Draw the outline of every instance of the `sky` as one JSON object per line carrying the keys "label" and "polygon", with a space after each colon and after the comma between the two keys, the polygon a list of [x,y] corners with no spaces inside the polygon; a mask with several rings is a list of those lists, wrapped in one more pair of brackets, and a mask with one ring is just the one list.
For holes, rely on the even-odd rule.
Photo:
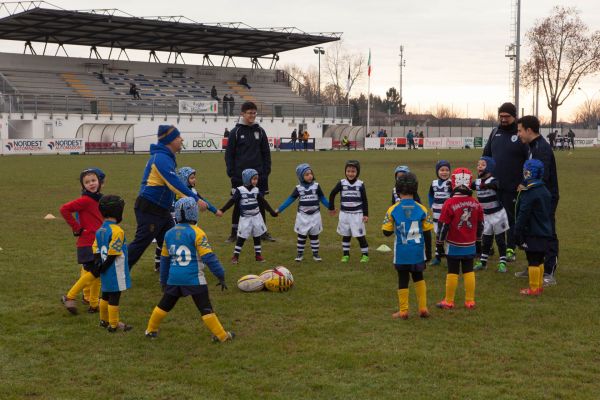
{"label": "sky", "polygon": [[[510,61],[505,57],[505,46],[510,43],[511,0],[429,0],[417,1],[395,0],[346,1],[336,0],[320,1],[316,0],[292,1],[257,0],[252,1],[222,0],[218,2],[179,0],[165,2],[104,0],[100,1],[53,1],[55,5],[67,9],[117,8],[137,16],[168,15],[182,15],[203,23],[240,21],[256,28],[292,26],[306,32],[342,32],[343,46],[353,52],[361,52],[366,59],[370,48],[372,53],[371,93],[384,97],[387,89],[399,86],[399,45],[404,46],[406,66],[403,70],[403,94],[409,113],[433,111],[441,104],[455,110],[462,116],[478,118],[494,112],[501,103],[512,100],[509,78]],[[549,15],[554,5],[574,6],[581,12],[580,16],[591,30],[600,30],[600,0],[522,0],[521,19],[522,60],[529,54],[524,34],[539,20]],[[569,120],[574,110],[588,98],[600,101],[600,74],[578,83],[583,91],[576,91],[559,110],[559,119]],[[318,60],[311,47],[280,54],[279,65],[296,64],[303,68],[316,68]],[[526,114],[532,112],[533,94],[522,90],[521,104]],[[2,41],[2,51],[23,52],[23,43]],[[367,92],[367,73],[351,93]],[[68,49],[71,56],[89,56],[89,49]],[[540,115],[549,116],[543,96],[540,102]],[[186,56],[186,63],[202,62],[191,56]],[[327,80],[322,67],[322,81]]]}

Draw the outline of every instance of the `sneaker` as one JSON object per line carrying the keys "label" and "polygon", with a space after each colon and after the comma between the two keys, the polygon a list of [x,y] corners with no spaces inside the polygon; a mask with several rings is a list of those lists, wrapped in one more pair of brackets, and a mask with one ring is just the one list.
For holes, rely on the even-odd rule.
{"label": "sneaker", "polygon": [[313,254],[313,260],[317,262],[321,262],[322,260],[322,258],[317,254]]}
{"label": "sneaker", "polygon": [[409,315],[408,311],[399,311],[392,314],[392,316],[393,319],[400,319],[407,320],[409,317]]}
{"label": "sneaker", "polygon": [[238,264],[239,262],[239,256],[235,255],[233,256],[232,256],[231,260],[230,260],[232,264]]}
{"label": "sneaker", "polygon": [[[235,337],[235,333],[228,331],[226,333],[227,335],[226,340],[225,338],[224,342],[233,340]],[[215,343],[219,343],[220,341],[218,337],[213,335],[211,338],[212,342]]]}
{"label": "sneaker", "polygon": [[520,290],[520,294],[522,295],[531,296],[538,296],[542,294],[543,290],[542,288],[534,289],[529,288],[525,288]]}
{"label": "sneaker", "polygon": [[100,320],[99,325],[101,327],[106,329],[107,328],[110,326],[109,322],[104,320]]}
{"label": "sneaker", "polygon": [[261,263],[266,261],[264,257],[261,255],[255,255],[255,261],[257,262],[261,262]]}
{"label": "sneaker", "polygon": [[122,322],[118,322],[117,327],[108,326],[106,330],[110,333],[114,333],[118,331],[121,331],[126,332],[134,328],[133,327]]}
{"label": "sneaker", "polygon": [[428,264],[431,266],[437,266],[441,264],[441,259],[437,258],[435,258]]}
{"label": "sneaker", "polygon": [[424,309],[419,311],[419,317],[422,318],[428,318],[430,317],[430,313],[429,313],[428,309]]}
{"label": "sneaker", "polygon": [[271,242],[275,242],[276,240],[271,236],[269,232],[265,232],[262,236],[261,234],[261,240]]}
{"label": "sneaker", "polygon": [[454,302],[446,302],[444,298],[442,301],[436,304],[436,307],[442,309],[453,309],[455,305],[454,306]]}
{"label": "sneaker", "polygon": [[505,273],[507,272],[507,268],[506,263],[502,262],[500,262],[497,267],[497,272],[501,273]]}
{"label": "sneaker", "polygon": [[464,306],[468,309],[473,309],[477,306],[476,305],[475,301],[465,301]]}
{"label": "sneaker", "polygon": [[160,263],[155,263],[154,272],[159,273],[160,273]]}
{"label": "sneaker", "polygon": [[529,276],[529,274],[528,269],[525,269],[525,270],[517,272],[513,275],[518,278],[528,278]]}
{"label": "sneaker", "polygon": [[361,263],[365,263],[369,262],[369,256],[364,254],[361,257],[360,261]]}
{"label": "sneaker", "polygon": [[86,297],[82,297],[81,301],[83,305],[88,305],[91,303],[86,299],[84,298]]}
{"label": "sneaker", "polygon": [[482,263],[481,261],[477,261],[474,266],[473,270],[476,271],[486,270],[487,268],[487,264]]}
{"label": "sneaker", "polygon": [[547,287],[556,285],[557,283],[557,282],[554,276],[550,274],[544,274],[543,281],[543,287]]}
{"label": "sneaker", "polygon": [[349,262],[350,255],[349,257],[349,255],[346,255],[342,256],[342,257],[340,261],[343,263],[345,263]]}
{"label": "sneaker", "polygon": [[146,329],[145,333],[145,337],[152,339],[154,339],[158,337],[158,332],[156,331],[147,331]]}
{"label": "sneaker", "polygon": [[303,255],[298,255],[297,257],[296,255],[295,261],[298,262],[304,261],[303,260]]}
{"label": "sneaker", "polygon": [[232,234],[232,235],[229,236],[225,241],[225,243],[235,243],[237,240],[237,236]]}
{"label": "sneaker", "polygon": [[71,314],[76,315],[78,314],[78,311],[75,300],[69,299],[64,294],[61,298],[61,301],[64,306]]}
{"label": "sneaker", "polygon": [[99,307],[92,307],[90,306],[87,311],[87,312],[91,314],[98,313],[99,311]]}
{"label": "sneaker", "polygon": [[514,250],[510,248],[507,248],[506,253],[506,260],[509,262],[515,262],[516,260],[516,254]]}

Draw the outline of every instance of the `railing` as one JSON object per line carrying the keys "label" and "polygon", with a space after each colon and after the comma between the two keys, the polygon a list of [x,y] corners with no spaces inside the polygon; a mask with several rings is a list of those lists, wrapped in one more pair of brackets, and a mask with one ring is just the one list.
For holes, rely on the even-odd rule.
{"label": "railing", "polygon": [[[128,119],[130,117],[138,118],[142,116],[163,117],[175,116],[182,117],[196,117],[209,118],[219,116],[225,116],[224,109],[220,110],[219,115],[211,114],[179,114],[179,104],[177,99],[162,100],[149,98],[143,98],[139,100],[101,97],[87,98],[76,96],[59,96],[37,95],[5,94],[0,96],[0,113],[17,114],[22,117],[26,114],[33,114],[34,118],[41,113],[68,118],[72,116],[90,116]],[[350,108],[346,105],[331,106],[288,103],[271,103],[257,102],[258,119],[284,119],[288,118],[306,120],[343,120],[347,121],[352,118]],[[229,112],[228,118],[239,118],[239,112]],[[238,111],[241,103],[236,103]]]}

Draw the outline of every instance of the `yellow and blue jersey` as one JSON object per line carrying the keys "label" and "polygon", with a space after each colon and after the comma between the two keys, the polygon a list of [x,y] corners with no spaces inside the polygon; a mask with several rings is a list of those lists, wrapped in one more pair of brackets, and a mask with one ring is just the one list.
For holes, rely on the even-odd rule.
{"label": "yellow and blue jersey", "polygon": [[425,241],[423,232],[432,230],[433,226],[428,219],[428,212],[425,206],[418,203],[411,199],[402,199],[397,203],[388,208],[382,226],[382,230],[395,233],[396,237],[394,247],[394,264],[417,264],[422,263],[426,260],[425,251]]}
{"label": "yellow and blue jersey", "polygon": [[99,253],[103,261],[109,256],[116,256],[115,260],[106,270],[101,273],[101,286],[102,292],[116,292],[123,291],[131,287],[131,282],[128,261],[128,253],[126,239],[123,229],[114,222],[110,221],[105,221],[102,225],[96,232],[96,239],[93,245],[93,249],[94,253]]}
{"label": "yellow and blue jersey", "polygon": [[206,285],[207,283],[204,273],[205,264],[207,265],[213,274],[219,278],[224,277],[224,271],[222,266],[214,254],[204,231],[197,226],[186,223],[181,223],[173,227],[166,233],[161,254],[161,283],[169,285],[180,285],[189,286]]}

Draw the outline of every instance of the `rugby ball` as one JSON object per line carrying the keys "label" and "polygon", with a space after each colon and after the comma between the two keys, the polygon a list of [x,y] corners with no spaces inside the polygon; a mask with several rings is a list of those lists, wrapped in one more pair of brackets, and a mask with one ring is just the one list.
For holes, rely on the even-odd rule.
{"label": "rugby ball", "polygon": [[281,277],[281,276],[285,277],[293,283],[294,281],[293,275],[291,273],[286,267],[278,266],[271,269],[266,270],[260,273],[260,277],[264,282],[268,281],[274,278]]}
{"label": "rugby ball", "polygon": [[289,290],[293,286],[293,282],[284,276],[276,276],[266,281],[264,285],[267,290],[273,292],[285,292]]}
{"label": "rugby ball", "polygon": [[255,275],[245,275],[238,280],[237,285],[240,290],[244,292],[256,292],[260,291],[264,289],[264,282],[259,276]]}

